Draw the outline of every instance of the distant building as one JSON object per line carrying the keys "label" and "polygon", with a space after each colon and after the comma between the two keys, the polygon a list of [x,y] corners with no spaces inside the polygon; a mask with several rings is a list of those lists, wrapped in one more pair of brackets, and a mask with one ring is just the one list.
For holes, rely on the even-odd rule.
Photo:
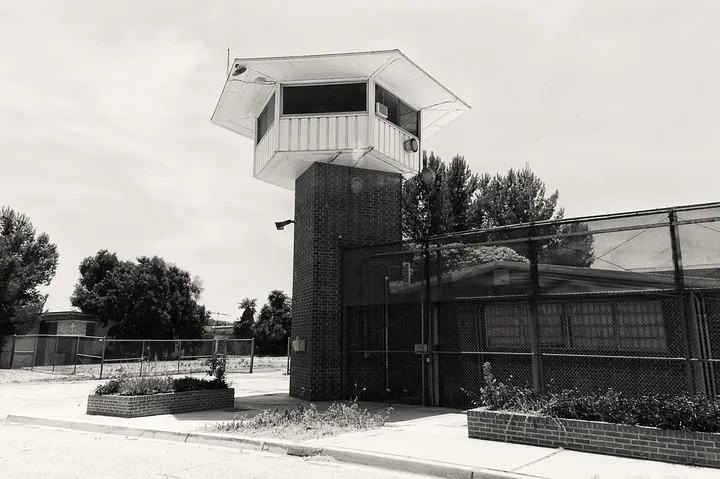
{"label": "distant building", "polygon": [[106,325],[101,319],[96,316],[73,311],[44,312],[40,316],[38,324],[29,334],[63,335],[82,336],[106,336],[109,329],[115,321],[109,321]]}

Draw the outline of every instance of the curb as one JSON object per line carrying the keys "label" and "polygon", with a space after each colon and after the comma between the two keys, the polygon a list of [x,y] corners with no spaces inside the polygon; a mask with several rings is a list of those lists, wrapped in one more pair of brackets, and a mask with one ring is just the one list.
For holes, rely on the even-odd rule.
{"label": "curb", "polygon": [[325,456],[340,462],[374,467],[382,469],[400,471],[450,479],[541,479],[540,476],[528,475],[490,469],[481,469],[453,464],[394,455],[331,446],[319,447],[283,440],[221,435],[208,433],[190,433],[158,430],[75,421],[69,421],[47,418],[17,415],[8,415],[4,421],[16,423],[52,427],[95,433],[121,435],[132,437],[208,445],[221,445],[227,447],[244,448],[298,457]]}

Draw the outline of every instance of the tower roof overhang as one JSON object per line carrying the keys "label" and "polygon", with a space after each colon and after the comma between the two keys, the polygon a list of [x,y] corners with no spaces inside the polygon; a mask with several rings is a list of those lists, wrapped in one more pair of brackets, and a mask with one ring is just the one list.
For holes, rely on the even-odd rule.
{"label": "tower roof overhang", "polygon": [[[423,138],[428,138],[469,110],[469,106],[398,50],[260,58],[236,58],[226,80],[222,93],[212,117],[211,122],[248,138],[255,139],[255,120],[259,115],[278,84],[289,84],[356,80],[366,78],[373,78],[397,94],[410,104],[421,111],[421,134]],[[236,65],[246,67],[245,71],[236,77],[231,74]]]}

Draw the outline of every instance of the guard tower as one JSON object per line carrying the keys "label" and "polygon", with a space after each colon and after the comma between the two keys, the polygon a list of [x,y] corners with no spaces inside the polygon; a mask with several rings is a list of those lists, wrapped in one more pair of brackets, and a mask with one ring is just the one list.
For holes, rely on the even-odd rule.
{"label": "guard tower", "polygon": [[234,60],[211,122],[254,141],[254,178],[295,191],[293,282],[293,356],[291,364],[290,395],[310,400],[337,399],[341,397],[341,248],[401,241],[402,176],[415,174],[420,170],[422,142],[468,110],[469,106],[430,76],[398,50],[371,52]]}

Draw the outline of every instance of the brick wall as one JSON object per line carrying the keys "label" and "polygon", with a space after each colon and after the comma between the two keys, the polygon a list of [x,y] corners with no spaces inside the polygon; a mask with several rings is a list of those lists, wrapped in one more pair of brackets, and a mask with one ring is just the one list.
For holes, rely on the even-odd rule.
{"label": "brick wall", "polygon": [[473,438],[549,447],[561,447],[572,450],[701,466],[720,467],[720,434],[664,430],[643,427],[595,422],[532,416],[522,414],[487,411],[480,408],[468,411],[468,436]]}
{"label": "brick wall", "polygon": [[176,393],[167,393],[141,396],[95,395],[88,395],[87,414],[121,417],[139,417],[166,414],[172,414],[220,409],[229,409],[234,407],[234,388],[213,390],[191,391]]}
{"label": "brick wall", "polygon": [[342,322],[341,293],[341,247],[360,246],[401,240],[401,208],[402,186],[401,176],[397,174],[318,163],[315,163],[296,180],[295,192],[293,294],[293,312],[292,337],[305,340],[306,351],[293,353],[291,364],[290,395],[310,400],[337,399],[341,397],[342,360],[341,329]]}

